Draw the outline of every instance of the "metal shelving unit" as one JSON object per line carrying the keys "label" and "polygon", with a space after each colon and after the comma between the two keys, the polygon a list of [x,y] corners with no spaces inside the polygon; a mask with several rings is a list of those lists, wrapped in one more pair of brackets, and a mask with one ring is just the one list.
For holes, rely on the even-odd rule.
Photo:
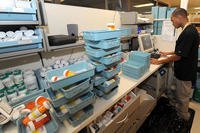
{"label": "metal shelving unit", "polygon": [[65,49],[78,48],[86,46],[84,45],[84,41],[78,41],[78,42],[64,45],[58,46],[48,46],[48,50],[52,51],[56,51]]}
{"label": "metal shelving unit", "polygon": [[4,60],[9,59],[16,58],[16,56],[20,57],[27,56],[30,54],[30,55],[34,55],[38,53],[39,52],[41,52],[45,50],[42,48],[40,49],[33,49],[20,51],[8,53],[5,53],[0,55],[0,60]]}
{"label": "metal shelving unit", "polygon": [[[36,15],[36,19],[37,20],[33,19],[30,21],[22,21],[18,19],[15,20],[17,21],[6,21],[11,19],[5,19],[5,21],[1,19],[0,24],[0,26],[12,27],[13,26],[35,26],[33,27],[38,28],[42,25],[41,12],[43,10],[39,9],[42,7],[39,5],[43,4],[44,1],[42,0],[34,0],[35,3],[32,8],[33,10],[37,10],[36,11],[34,14]],[[41,29],[42,35],[42,48],[39,47],[35,49],[34,48],[25,50],[17,51],[10,52],[0,53],[0,60],[4,60],[14,58],[25,56],[33,54],[37,54],[39,52],[45,51],[45,47],[44,34],[43,29]],[[11,9],[11,12],[8,12],[9,14],[16,13],[14,14],[18,13],[17,11],[13,11],[13,13]],[[20,14],[23,13],[19,10],[19,14]],[[1,10],[1,12],[2,12],[4,13],[5,12]],[[22,14],[26,14],[26,12],[23,12],[24,13]],[[29,13],[30,12],[27,12],[27,16]],[[37,42],[40,43],[41,45],[41,42]],[[19,45],[18,47],[20,47]]]}
{"label": "metal shelving unit", "polygon": [[0,21],[0,25],[38,25],[39,23],[39,21]]}

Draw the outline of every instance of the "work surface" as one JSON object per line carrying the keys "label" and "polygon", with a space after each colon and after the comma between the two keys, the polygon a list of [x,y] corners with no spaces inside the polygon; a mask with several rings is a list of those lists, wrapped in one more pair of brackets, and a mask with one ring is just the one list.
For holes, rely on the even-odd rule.
{"label": "work surface", "polygon": [[[78,132],[89,124],[108,109],[112,106],[118,101],[141,83],[155,72],[162,66],[160,65],[151,65],[149,71],[138,80],[130,79],[132,78],[127,77],[120,73],[120,82],[119,86],[118,91],[113,97],[108,100],[103,100],[105,99],[99,98],[97,99],[95,104],[94,105],[94,114],[82,123],[76,127],[71,126],[67,121],[64,122],[64,126],[61,127],[59,131],[61,133],[74,133]],[[200,130],[200,128],[197,123],[199,123],[200,109],[200,105],[198,104],[191,103],[191,108],[194,108],[195,112],[196,110],[194,121],[191,132],[194,133],[195,133]],[[11,124],[7,126],[4,128],[5,133],[17,133],[17,129],[14,125]]]}

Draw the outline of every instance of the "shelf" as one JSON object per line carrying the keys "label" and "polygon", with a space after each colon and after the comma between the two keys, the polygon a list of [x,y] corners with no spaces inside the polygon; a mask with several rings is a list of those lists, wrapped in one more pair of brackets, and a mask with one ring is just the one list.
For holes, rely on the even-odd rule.
{"label": "shelf", "polygon": [[149,72],[148,72],[142,77],[139,80],[135,80],[125,76],[121,74],[120,75],[120,82],[119,86],[118,91],[113,97],[108,100],[103,100],[105,99],[99,98],[97,99],[95,104],[94,105],[94,114],[91,116],[89,118],[79,125],[75,127],[74,127],[68,123],[65,119],[64,124],[66,128],[66,133],[76,133],[78,132],[88,125],[93,121],[99,116],[103,114],[105,111],[111,107],[122,98],[132,90],[135,88],[146,79],[160,68],[163,65],[151,65],[150,68]]}
{"label": "shelf", "polygon": [[151,22],[147,22],[149,23],[142,22],[144,23],[135,23],[138,25],[152,25],[154,23]]}
{"label": "shelf", "polygon": [[152,21],[170,21],[170,19],[155,19]]}
{"label": "shelf", "polygon": [[57,46],[49,46],[48,50],[53,51],[59,50],[62,49],[66,49],[75,48],[84,47],[84,41],[78,41],[78,42],[70,44],[63,45]]}
{"label": "shelf", "polygon": [[19,51],[15,52],[11,52],[2,54],[0,54],[0,60],[5,60],[9,58],[11,59],[14,58],[18,58],[15,56],[26,56],[30,54],[30,55],[38,52],[41,52],[45,49],[42,48],[40,49],[34,49]]}
{"label": "shelf", "polygon": [[4,26],[9,25],[37,25],[40,23],[37,21],[0,21],[0,25],[6,25]]}

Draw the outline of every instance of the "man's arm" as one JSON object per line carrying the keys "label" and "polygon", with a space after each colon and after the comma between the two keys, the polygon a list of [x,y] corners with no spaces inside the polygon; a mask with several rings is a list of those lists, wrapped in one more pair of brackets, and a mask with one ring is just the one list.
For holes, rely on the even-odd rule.
{"label": "man's arm", "polygon": [[172,55],[176,52],[161,52],[159,53],[163,56]]}
{"label": "man's arm", "polygon": [[159,59],[161,60],[157,59],[151,59],[151,63],[154,64],[163,64],[173,62],[175,62],[181,59],[181,56],[175,55],[177,54],[172,54],[172,55],[164,59]]}

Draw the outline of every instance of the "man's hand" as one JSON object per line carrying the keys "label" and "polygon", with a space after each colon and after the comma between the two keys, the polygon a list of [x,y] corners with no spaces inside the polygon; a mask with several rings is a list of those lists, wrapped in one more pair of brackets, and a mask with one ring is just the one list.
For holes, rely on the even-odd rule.
{"label": "man's hand", "polygon": [[153,64],[157,65],[161,64],[161,61],[160,63],[158,59],[151,58],[150,60],[151,64]]}

